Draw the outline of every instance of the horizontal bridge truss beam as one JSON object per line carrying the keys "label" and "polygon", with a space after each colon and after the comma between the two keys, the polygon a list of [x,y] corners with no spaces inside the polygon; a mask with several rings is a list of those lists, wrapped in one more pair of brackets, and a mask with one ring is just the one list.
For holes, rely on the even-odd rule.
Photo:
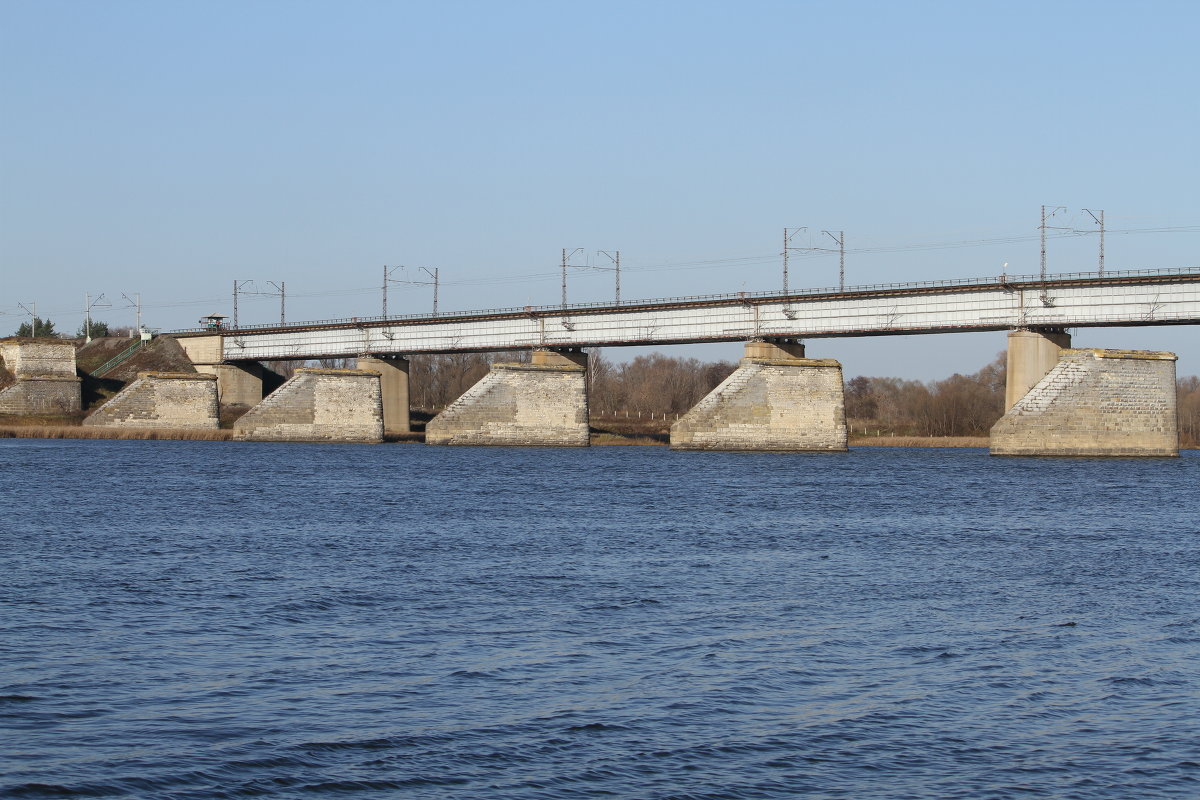
{"label": "horizontal bridge truss beam", "polygon": [[[789,295],[754,293],[604,305],[507,309],[499,311],[390,319],[358,319],[223,331],[224,360],[274,360],[385,354],[404,354],[718,342],[780,337],[811,338],[1007,330],[1018,328],[1057,328],[1200,324],[1200,268],[1164,271],[1114,272],[1103,276],[934,283],[855,288],[842,292],[806,292]],[[175,335],[212,335],[212,331],[191,331]]]}

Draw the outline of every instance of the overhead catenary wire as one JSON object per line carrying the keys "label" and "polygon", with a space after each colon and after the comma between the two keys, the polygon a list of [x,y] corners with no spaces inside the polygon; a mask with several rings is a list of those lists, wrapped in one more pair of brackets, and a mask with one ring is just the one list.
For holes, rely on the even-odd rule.
{"label": "overhead catenary wire", "polygon": [[[622,258],[622,272],[649,273],[716,269],[734,266],[752,266],[778,263],[779,253],[760,254],[701,259],[639,263]],[[846,255],[864,255],[963,249],[1025,243],[1039,240],[1039,233],[962,240],[845,248]],[[483,286],[556,281],[560,279],[560,271],[545,271],[476,278],[463,278],[440,282],[442,286]],[[287,293],[293,299],[310,299],[378,295],[379,286],[364,286]],[[228,295],[191,299],[177,299],[142,303],[142,309],[164,310],[209,306],[229,300]],[[1106,228],[1106,237],[1118,236],[1200,232],[1200,225],[1116,229]],[[1096,234],[1094,228],[1090,230],[1069,229],[1047,234],[1047,239],[1071,238]],[[838,255],[837,251],[829,252],[800,252],[793,255],[795,259],[829,258]],[[43,315],[77,313],[75,309],[58,308],[44,311]],[[255,303],[269,298],[243,295],[244,300]],[[0,314],[22,314],[27,313],[0,311]]]}

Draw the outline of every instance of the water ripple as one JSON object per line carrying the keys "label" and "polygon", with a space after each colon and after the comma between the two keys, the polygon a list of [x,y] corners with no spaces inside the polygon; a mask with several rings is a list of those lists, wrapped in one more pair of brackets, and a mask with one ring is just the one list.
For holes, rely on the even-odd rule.
{"label": "water ripple", "polygon": [[221,798],[678,798],[1171,798],[1200,796],[1199,691],[1195,662],[1200,633],[1200,525],[1193,497],[1200,482],[1200,459],[1192,452],[1175,461],[989,459],[977,452],[888,449],[832,457],[683,454],[650,448],[565,451],[205,443],[0,440],[7,515],[0,529],[0,797]]}

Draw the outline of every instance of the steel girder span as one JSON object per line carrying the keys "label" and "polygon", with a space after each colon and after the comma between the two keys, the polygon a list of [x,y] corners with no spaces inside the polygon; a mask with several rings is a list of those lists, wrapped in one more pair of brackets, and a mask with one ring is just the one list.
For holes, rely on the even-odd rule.
{"label": "steel girder span", "polygon": [[[782,337],[813,338],[1016,329],[1200,324],[1200,269],[1112,273],[1103,276],[934,283],[853,288],[843,292],[805,292],[786,296],[764,293],[717,296],[664,301],[636,301],[624,304],[534,308],[397,319],[344,320],[224,331],[223,354],[226,361],[300,359],[378,354],[404,354],[632,345],[659,345]],[[198,331],[178,335],[205,335]]]}

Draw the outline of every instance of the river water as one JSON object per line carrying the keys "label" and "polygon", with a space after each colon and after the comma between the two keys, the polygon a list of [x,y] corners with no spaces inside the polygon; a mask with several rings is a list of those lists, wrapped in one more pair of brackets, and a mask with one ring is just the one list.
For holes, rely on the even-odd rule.
{"label": "river water", "polygon": [[1176,460],[997,459],[980,450],[862,449],[839,455],[673,453],[660,447],[546,450],[180,442],[0,440],[0,797],[317,798],[1179,798],[1200,796],[1200,462],[1194,451]]}

